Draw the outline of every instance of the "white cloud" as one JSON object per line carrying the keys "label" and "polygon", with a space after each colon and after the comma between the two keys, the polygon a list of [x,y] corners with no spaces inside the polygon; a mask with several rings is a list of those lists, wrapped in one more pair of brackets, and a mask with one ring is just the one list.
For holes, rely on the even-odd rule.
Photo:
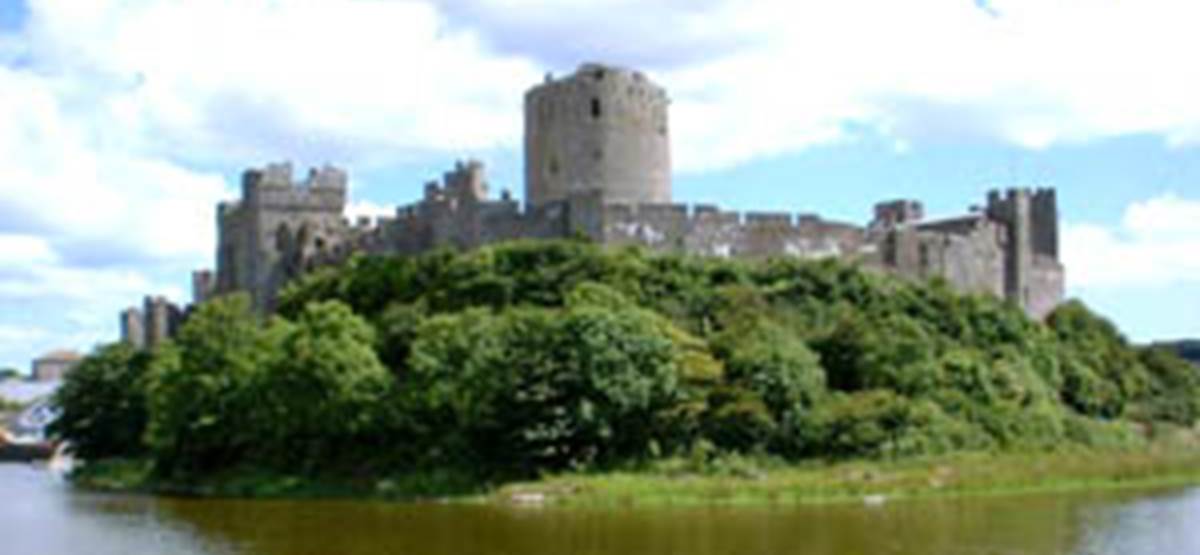
{"label": "white cloud", "polygon": [[57,261],[57,256],[48,243],[42,238],[32,235],[0,233],[0,265],[7,266],[34,263],[47,263]]}
{"label": "white cloud", "polygon": [[1099,225],[1084,223],[1065,225],[1063,237],[1063,255],[1069,287],[1099,289],[1150,286],[1158,287],[1182,284],[1200,284],[1200,200],[1184,199],[1171,193],[1131,204],[1125,211],[1119,227],[1115,229]]}
{"label": "white cloud", "polygon": [[532,0],[285,2],[73,2],[33,0],[27,50],[67,103],[105,114],[98,132],[120,132],[105,141],[172,160],[239,166],[288,155],[310,163],[339,162],[358,169],[430,153],[447,154],[493,147],[520,148],[522,93],[547,71],[591,59],[643,65],[671,91],[676,168],[686,172],[724,167],[852,137],[847,127],[880,131],[907,145],[922,140],[994,139],[1033,148],[1132,133],[1159,133],[1172,144],[1187,145],[1200,137],[1200,75],[1187,71],[1200,39],[1188,23],[1200,19],[1200,7],[1178,2],[1060,4],[1028,0],[996,0],[985,10],[968,1],[798,3],[779,0],[712,0],[639,4],[626,0],[555,2]]}
{"label": "white cloud", "polygon": [[1039,0],[995,0],[984,9],[969,0],[794,2],[782,0],[716,0],[655,3],[631,10],[628,0],[577,1],[565,10],[532,0],[465,0],[446,10],[469,22],[492,45],[560,67],[566,55],[648,65],[652,76],[667,85],[673,99],[673,136],[678,170],[691,171],[719,168],[847,138],[847,125],[884,132],[903,144],[913,140],[991,140],[1032,148],[1137,133],[1161,134],[1172,146],[1200,143],[1200,75],[1191,70],[1190,53],[1200,48],[1192,23],[1200,18],[1200,5],[1164,0],[1137,2],[1046,2]]}
{"label": "white cloud", "polygon": [[27,343],[40,340],[48,336],[48,332],[44,329],[36,327],[5,325],[0,324],[0,345]]}
{"label": "white cloud", "polygon": [[395,216],[395,208],[390,206],[381,205],[367,200],[353,200],[346,206],[345,213],[346,217],[352,222],[357,222],[359,218],[369,218],[373,220],[380,217],[391,216]]}
{"label": "white cloud", "polygon": [[333,1],[289,2],[252,0],[234,3],[194,2],[34,2],[30,37],[41,62],[107,85],[107,107],[136,133],[131,143],[185,159],[245,162],[249,159],[277,157],[281,152],[298,157],[336,156],[339,161],[357,161],[400,148],[414,150],[449,150],[509,144],[520,121],[521,91],[540,74],[531,63],[518,59],[497,57],[481,48],[471,33],[452,32],[434,6],[420,2]]}
{"label": "white cloud", "polygon": [[1200,74],[1189,71],[1188,53],[1200,47],[1200,37],[1185,23],[1200,18],[1200,7],[1178,2],[1098,3],[1062,3],[1015,0],[992,2],[998,17],[965,2],[952,3],[934,1],[805,3],[749,0],[728,4],[729,29],[760,38],[751,48],[663,75],[676,100],[676,137],[681,167],[695,169],[724,166],[843,138],[847,123],[875,129],[903,140],[995,140],[1032,148],[1134,133],[1157,133],[1181,143],[1200,127],[1200,108],[1193,100],[1200,92]]}

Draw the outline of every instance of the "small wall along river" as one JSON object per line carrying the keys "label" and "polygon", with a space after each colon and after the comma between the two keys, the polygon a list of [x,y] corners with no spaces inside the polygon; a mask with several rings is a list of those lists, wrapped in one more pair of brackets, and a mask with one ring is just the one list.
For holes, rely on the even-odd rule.
{"label": "small wall along river", "polygon": [[0,553],[11,555],[199,555],[307,555],[311,554],[516,555],[616,554],[757,555],[790,554],[841,555],[877,554],[900,555],[1200,555],[1200,489],[1054,494],[892,502],[874,508],[861,505],[597,509],[568,509],[447,504],[401,504],[349,501],[272,501],[177,499],[77,492],[48,472],[28,465],[0,464]]}

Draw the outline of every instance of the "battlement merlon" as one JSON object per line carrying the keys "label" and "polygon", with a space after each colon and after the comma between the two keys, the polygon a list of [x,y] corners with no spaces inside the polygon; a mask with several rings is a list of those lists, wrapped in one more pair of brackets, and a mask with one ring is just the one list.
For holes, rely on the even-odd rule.
{"label": "battlement merlon", "polygon": [[918,223],[922,221],[925,215],[923,204],[917,200],[907,199],[899,199],[878,203],[874,207],[874,217],[870,225],[871,229],[888,229],[903,225]]}
{"label": "battlement merlon", "polygon": [[562,77],[556,77],[551,73],[546,73],[543,83],[528,90],[525,96],[525,102],[537,104],[543,96],[552,95],[555,89],[590,85],[607,80],[626,85],[626,90],[651,100],[667,102],[669,98],[665,88],[653,83],[643,72],[621,66],[591,62],[586,62],[579,65],[574,72]]}
{"label": "battlement merlon", "polygon": [[344,209],[347,197],[348,181],[347,173],[342,169],[329,165],[311,169],[305,179],[299,182],[293,181],[292,163],[288,162],[267,164],[263,169],[247,169],[242,176],[242,194],[241,205],[256,207],[340,212]]}
{"label": "battlement merlon", "polygon": [[1003,222],[1011,226],[1029,241],[1031,252],[1057,261],[1059,255],[1059,241],[1057,197],[1055,188],[1010,188],[1003,191],[997,190],[989,190],[986,212],[989,218]]}

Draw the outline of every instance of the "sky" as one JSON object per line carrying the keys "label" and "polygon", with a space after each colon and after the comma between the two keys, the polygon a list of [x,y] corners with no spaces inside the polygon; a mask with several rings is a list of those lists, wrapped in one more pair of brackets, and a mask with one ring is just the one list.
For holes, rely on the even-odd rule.
{"label": "sky", "polygon": [[241,0],[237,2],[126,0],[0,0],[0,365],[26,369],[35,355],[61,346],[83,350],[118,337],[117,312],[152,293],[187,302],[191,269],[213,266],[216,202],[234,198],[241,170],[284,159],[303,167],[332,163],[350,171],[353,214],[376,214],[418,198],[422,183],[465,157],[484,161],[493,187],[522,192],[522,96],[548,72],[562,76],[583,62],[598,61],[638,68],[669,91],[675,201],[720,204],[729,208],[817,212],[829,218],[866,223],[877,200],[919,198],[932,216],[963,213],[994,187],[1057,187],[1068,292],[1114,320],[1135,341],[1200,336],[1200,87],[1198,4],[1174,1],[949,0],[798,2],[787,0],[346,0]]}

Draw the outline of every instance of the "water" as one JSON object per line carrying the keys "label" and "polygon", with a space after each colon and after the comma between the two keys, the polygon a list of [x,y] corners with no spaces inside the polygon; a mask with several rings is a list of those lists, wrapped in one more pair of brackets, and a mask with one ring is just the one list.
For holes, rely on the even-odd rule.
{"label": "water", "polygon": [[735,507],[567,510],[562,509],[331,501],[312,502],[170,499],[75,492],[44,471],[20,465],[0,465],[0,555],[261,554],[265,555],[356,554],[484,555],[649,554],[725,555],[811,554],[964,555],[1193,555],[1200,554],[1200,489],[1162,492],[1087,493],[885,503],[877,508],[856,505],[815,507]]}

